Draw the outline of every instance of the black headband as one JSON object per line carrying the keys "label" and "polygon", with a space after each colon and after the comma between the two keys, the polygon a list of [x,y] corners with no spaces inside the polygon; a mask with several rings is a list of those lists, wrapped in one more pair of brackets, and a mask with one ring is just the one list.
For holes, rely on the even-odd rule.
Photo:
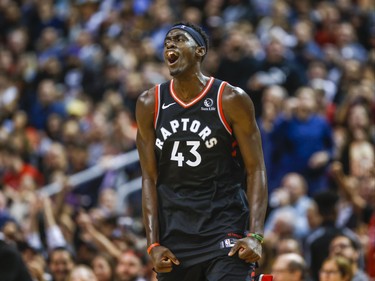
{"label": "black headband", "polygon": [[176,25],[171,28],[168,32],[167,35],[171,30],[178,29],[185,31],[191,35],[194,40],[198,45],[206,48],[207,51],[207,47],[204,39],[201,34],[194,29],[188,26],[181,24],[180,25]]}

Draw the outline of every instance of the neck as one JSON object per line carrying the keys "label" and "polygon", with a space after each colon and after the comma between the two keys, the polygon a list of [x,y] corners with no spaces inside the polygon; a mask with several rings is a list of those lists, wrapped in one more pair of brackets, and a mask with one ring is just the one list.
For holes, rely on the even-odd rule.
{"label": "neck", "polygon": [[305,121],[309,119],[313,114],[313,112],[306,110],[297,110],[296,116],[297,116],[299,120],[301,120]]}
{"label": "neck", "polygon": [[175,76],[173,79],[174,86],[174,90],[177,96],[182,100],[186,102],[194,98],[201,93],[201,92],[206,85],[208,81],[210,78],[204,75],[200,72],[196,72],[198,73],[191,73],[193,74]]}

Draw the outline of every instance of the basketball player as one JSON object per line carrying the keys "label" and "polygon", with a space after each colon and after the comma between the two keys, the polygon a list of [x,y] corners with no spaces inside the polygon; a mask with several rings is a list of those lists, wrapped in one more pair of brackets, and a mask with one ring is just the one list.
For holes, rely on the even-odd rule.
{"label": "basketball player", "polygon": [[249,279],[250,262],[256,262],[262,255],[263,230],[267,199],[266,175],[259,132],[255,120],[253,103],[244,91],[212,77],[205,76],[201,71],[201,64],[208,50],[208,38],[201,28],[191,24],[175,24],[167,33],[164,44],[164,58],[173,79],[144,92],[138,99],[136,113],[138,125],[137,146],[139,151],[142,174],[143,214],[150,255],[159,280],[198,281],[236,281]]}

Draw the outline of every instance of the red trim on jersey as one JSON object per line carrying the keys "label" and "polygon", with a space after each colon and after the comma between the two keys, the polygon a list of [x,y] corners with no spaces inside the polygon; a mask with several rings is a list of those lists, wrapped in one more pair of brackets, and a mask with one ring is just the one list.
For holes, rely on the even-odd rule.
{"label": "red trim on jersey", "polygon": [[222,95],[226,85],[229,83],[225,82],[222,82],[219,88],[218,96],[217,97],[218,111],[219,117],[224,126],[229,133],[232,134],[232,129],[228,123],[226,119],[223,111],[222,102]]}
{"label": "red trim on jersey", "polygon": [[235,157],[237,156],[237,152],[236,147],[237,149],[238,144],[236,140],[235,139],[232,143],[232,157],[236,158]]}
{"label": "red trim on jersey", "polygon": [[186,103],[179,99],[176,94],[174,90],[174,81],[172,78],[170,85],[170,92],[174,100],[183,107],[186,108],[190,107],[191,106],[196,103],[204,97],[211,87],[214,81],[214,77],[210,77],[210,79],[204,88],[198,96],[188,103]]}
{"label": "red trim on jersey", "polygon": [[160,92],[160,84],[159,84],[155,86],[155,103],[154,120],[154,128],[156,128],[158,118],[159,114],[159,110],[160,106],[159,107],[160,100],[159,102],[160,96],[159,98]]}

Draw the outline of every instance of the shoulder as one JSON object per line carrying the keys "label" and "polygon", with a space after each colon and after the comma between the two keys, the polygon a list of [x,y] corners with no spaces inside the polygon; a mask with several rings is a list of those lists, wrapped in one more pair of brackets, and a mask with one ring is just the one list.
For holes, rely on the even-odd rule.
{"label": "shoulder", "polygon": [[157,86],[155,86],[141,93],[137,100],[137,106],[146,106],[144,107],[153,106],[155,103],[155,91]]}
{"label": "shoulder", "polygon": [[142,124],[152,124],[153,122],[154,115],[155,111],[155,101],[156,103],[155,92],[156,86],[145,91],[138,97],[136,107],[136,119],[138,126],[138,128],[142,128]]}
{"label": "shoulder", "polygon": [[222,108],[226,117],[230,123],[235,120],[240,121],[241,119],[245,119],[249,120],[249,117],[252,116],[254,117],[254,106],[252,101],[247,93],[243,89],[227,84],[223,91],[222,98]]}
{"label": "shoulder", "polygon": [[155,86],[141,93],[137,100],[137,106],[152,107],[154,106],[157,101],[159,91],[161,94],[165,89],[169,88],[169,86],[171,82],[171,80],[170,80],[163,83],[155,85]]}
{"label": "shoulder", "polygon": [[222,95],[223,102],[227,103],[231,103],[240,102],[243,100],[250,100],[250,99],[248,95],[242,88],[238,87],[236,87],[228,83],[227,83],[223,92],[223,97]]}

